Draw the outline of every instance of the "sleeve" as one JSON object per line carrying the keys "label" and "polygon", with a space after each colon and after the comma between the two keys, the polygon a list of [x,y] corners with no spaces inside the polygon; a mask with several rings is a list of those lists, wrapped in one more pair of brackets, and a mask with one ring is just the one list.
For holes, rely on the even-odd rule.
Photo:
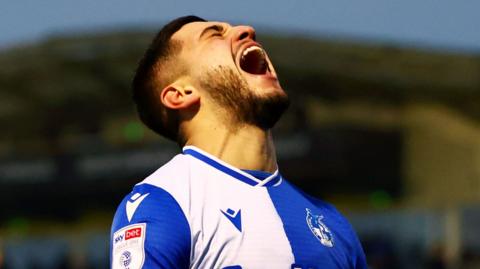
{"label": "sleeve", "polygon": [[368,269],[368,267],[364,251],[360,241],[353,227],[347,219],[337,211],[339,215],[342,219],[350,234],[350,248],[353,266],[354,269]]}
{"label": "sleeve", "polygon": [[335,216],[340,226],[342,226],[345,232],[344,233],[347,237],[349,244],[348,250],[350,254],[350,259],[351,257],[350,264],[352,269],[368,269],[368,267],[364,251],[360,241],[353,227],[344,215],[339,211],[331,204],[321,201],[316,203],[317,205],[321,204],[323,207],[331,211],[332,216]]}
{"label": "sleeve", "polygon": [[191,235],[188,221],[179,205],[173,196],[163,189],[147,184],[136,185],[132,192],[122,201],[117,210],[113,221],[110,240],[110,269],[125,269],[178,268],[189,268],[190,262]]}
{"label": "sleeve", "polygon": [[355,262],[355,269],[368,269],[368,267],[364,251],[363,250],[362,246],[358,238],[354,232],[355,242],[356,259]]}

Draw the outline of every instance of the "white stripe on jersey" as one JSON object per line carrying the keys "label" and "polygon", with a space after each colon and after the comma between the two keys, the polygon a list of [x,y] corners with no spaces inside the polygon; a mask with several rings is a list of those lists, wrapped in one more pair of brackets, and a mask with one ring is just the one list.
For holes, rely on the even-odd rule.
{"label": "white stripe on jersey", "polygon": [[[294,263],[294,258],[280,218],[276,211],[266,188],[259,186],[253,187],[189,155],[178,155],[170,162],[145,179],[142,183],[147,183],[162,188],[171,194],[176,199],[183,211],[189,223],[192,237],[191,268],[219,268],[239,264],[244,268],[258,268],[259,264],[267,265],[271,268],[281,268]],[[242,233],[237,230],[227,217],[219,212],[228,210],[241,211]],[[239,173],[252,177],[252,176],[230,165],[229,168]],[[261,185],[266,184],[260,181]]]}

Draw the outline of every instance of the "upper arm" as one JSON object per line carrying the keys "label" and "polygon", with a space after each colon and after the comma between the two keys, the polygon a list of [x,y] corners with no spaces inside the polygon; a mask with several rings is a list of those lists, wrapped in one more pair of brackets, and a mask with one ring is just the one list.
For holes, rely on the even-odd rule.
{"label": "upper arm", "polygon": [[362,246],[356,234],[354,234],[355,238],[355,246],[356,256],[355,265],[355,269],[368,269],[368,267],[364,251],[363,250]]}
{"label": "upper arm", "polygon": [[353,227],[347,219],[332,205],[328,203],[321,202],[323,207],[331,212],[332,216],[335,216],[340,227],[343,227],[343,234],[347,237],[348,245],[349,256],[351,259],[351,263],[354,269],[368,269],[365,255],[360,241]]}
{"label": "upper arm", "polygon": [[146,184],[135,186],[133,191],[124,199],[118,208],[112,225],[110,249],[111,269],[121,269],[128,268],[132,269],[167,268],[188,268],[190,261],[190,252],[191,240],[189,224],[182,210],[172,195],[160,188]]}

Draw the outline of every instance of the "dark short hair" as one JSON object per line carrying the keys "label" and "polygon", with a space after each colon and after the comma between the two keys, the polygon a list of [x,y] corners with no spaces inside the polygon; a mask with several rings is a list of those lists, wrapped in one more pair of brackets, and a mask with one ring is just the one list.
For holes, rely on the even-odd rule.
{"label": "dark short hair", "polygon": [[164,64],[173,59],[179,52],[181,48],[181,43],[171,41],[172,35],[185,25],[192,22],[203,21],[207,21],[197,16],[184,16],[173,20],[164,26],[157,34],[147,49],[139,63],[134,77],[132,83],[133,99],[136,105],[137,111],[142,122],[149,128],[155,132],[169,139],[176,141],[178,140],[178,129],[179,125],[177,113],[164,106],[159,100],[157,91],[170,83],[180,75],[178,69],[173,67],[175,65],[168,66]]}

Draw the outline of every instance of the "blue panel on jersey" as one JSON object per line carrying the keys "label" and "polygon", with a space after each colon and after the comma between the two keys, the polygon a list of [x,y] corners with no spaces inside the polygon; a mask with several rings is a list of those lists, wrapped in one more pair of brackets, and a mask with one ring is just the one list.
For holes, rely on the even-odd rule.
{"label": "blue panel on jersey", "polygon": [[[169,193],[162,189],[148,184],[136,185],[131,193],[122,202],[118,208],[113,221],[111,236],[118,230],[126,226],[136,223],[146,223],[145,255],[146,255],[143,269],[158,268],[189,268],[190,262],[190,244],[191,240],[189,224],[179,205],[176,201]],[[139,199],[148,193],[138,206],[131,217],[132,217],[129,223],[126,211],[127,202],[135,202],[135,198]],[[112,241],[109,246],[112,248]]]}
{"label": "blue panel on jersey", "polygon": [[269,194],[278,213],[283,223],[284,229],[291,246],[295,261],[291,268],[314,268],[318,269],[322,268],[367,268],[361,247],[348,222],[330,205],[326,203],[312,198],[302,192],[285,181],[281,185],[268,189]]}
{"label": "blue panel on jersey", "polygon": [[251,170],[243,169],[241,170],[251,175],[260,180],[263,180],[271,176],[273,174],[271,173],[259,170]]}

